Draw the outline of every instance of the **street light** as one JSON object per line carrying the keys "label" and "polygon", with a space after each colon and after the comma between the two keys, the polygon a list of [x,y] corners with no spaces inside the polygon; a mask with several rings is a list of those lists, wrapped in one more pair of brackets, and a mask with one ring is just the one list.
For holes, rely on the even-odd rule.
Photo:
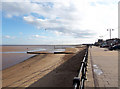
{"label": "street light", "polygon": [[110,32],[110,40],[111,38],[111,31],[114,31],[114,29],[108,29],[106,30]]}

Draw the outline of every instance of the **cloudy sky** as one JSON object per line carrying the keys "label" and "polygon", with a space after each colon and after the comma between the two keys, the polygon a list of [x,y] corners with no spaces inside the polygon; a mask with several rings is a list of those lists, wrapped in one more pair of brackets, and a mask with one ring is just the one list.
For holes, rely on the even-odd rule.
{"label": "cloudy sky", "polygon": [[2,3],[2,8],[0,8],[0,12],[2,12],[2,43],[5,44],[75,44],[90,43],[94,43],[96,40],[100,38],[107,39],[109,38],[109,33],[106,29],[114,29],[114,31],[112,31],[112,38],[114,38],[118,37],[118,0],[11,0],[11,2],[8,0],[3,0]]}

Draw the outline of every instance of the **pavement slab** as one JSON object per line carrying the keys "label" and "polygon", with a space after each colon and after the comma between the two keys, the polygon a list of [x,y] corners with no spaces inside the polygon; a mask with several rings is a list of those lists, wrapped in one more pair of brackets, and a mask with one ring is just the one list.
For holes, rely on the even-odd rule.
{"label": "pavement slab", "polygon": [[90,53],[90,57],[92,62],[93,74],[95,87],[107,87],[105,88],[110,87],[118,87],[118,51],[110,51],[105,48],[101,48],[93,46],[93,47],[89,49]]}

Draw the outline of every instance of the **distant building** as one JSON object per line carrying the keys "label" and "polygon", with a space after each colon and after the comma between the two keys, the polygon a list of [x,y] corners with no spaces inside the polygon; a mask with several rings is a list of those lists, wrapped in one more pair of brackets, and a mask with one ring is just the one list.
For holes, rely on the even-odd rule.
{"label": "distant building", "polygon": [[94,45],[96,46],[100,46],[103,41],[103,39],[98,39],[98,42],[95,42]]}
{"label": "distant building", "polygon": [[103,42],[103,39],[98,39],[99,44],[100,43]]}

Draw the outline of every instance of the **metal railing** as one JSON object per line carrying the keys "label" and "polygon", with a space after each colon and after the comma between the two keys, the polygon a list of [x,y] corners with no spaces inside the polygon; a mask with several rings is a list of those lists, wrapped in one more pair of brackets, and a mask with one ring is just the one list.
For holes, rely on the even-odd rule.
{"label": "metal railing", "polygon": [[87,46],[86,50],[83,60],[81,63],[82,63],[80,69],[79,73],[77,77],[74,77],[73,82],[73,89],[84,89],[84,83],[86,79],[87,81],[86,76],[87,66],[88,52],[88,48]]}

